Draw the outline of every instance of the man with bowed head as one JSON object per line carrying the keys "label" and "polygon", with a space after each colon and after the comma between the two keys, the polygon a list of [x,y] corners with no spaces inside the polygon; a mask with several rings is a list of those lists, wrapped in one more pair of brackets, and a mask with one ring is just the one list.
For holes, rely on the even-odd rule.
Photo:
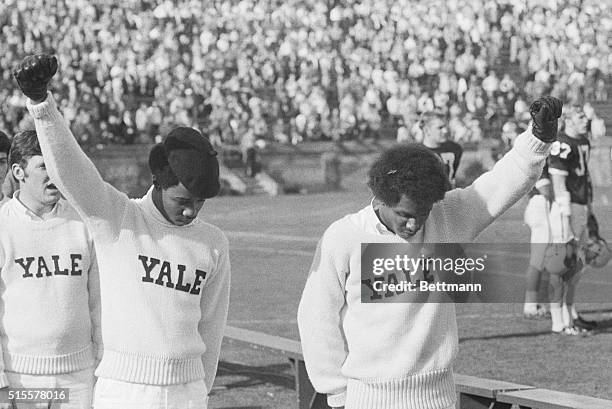
{"label": "man with bowed head", "polygon": [[93,164],[78,146],[47,87],[57,68],[56,58],[48,55],[27,56],[13,72],[20,88],[28,98],[27,107],[34,119],[44,159],[51,179],[80,214],[94,237],[99,266],[102,320],[103,357],[95,372],[98,378],[94,395],[95,409],[121,408],[156,409],[207,408],[207,398],[214,381],[229,302],[230,269],[227,238],[219,229],[196,217],[206,200],[219,193],[219,167],[215,152],[207,138],[192,128],[175,128],[150,152],[149,163],[154,184],[143,198],[130,199],[103,180]]}
{"label": "man with bowed head", "polygon": [[328,404],[335,408],[358,409],[450,409],[455,407],[456,396],[453,375],[453,366],[457,352],[458,339],[454,304],[406,302],[371,304],[362,302],[361,292],[367,290],[361,280],[361,243],[471,243],[477,235],[533,187],[541,173],[552,142],[556,139],[557,121],[561,114],[562,104],[557,98],[544,97],[531,104],[532,125],[517,138],[513,148],[488,172],[482,175],[466,188],[451,190],[445,166],[435,153],[422,145],[409,144],[399,145],[386,150],[370,169],[368,183],[374,195],[371,203],[356,213],[350,214],[332,224],[319,242],[298,310],[298,323],[307,370],[316,390],[327,395]]}

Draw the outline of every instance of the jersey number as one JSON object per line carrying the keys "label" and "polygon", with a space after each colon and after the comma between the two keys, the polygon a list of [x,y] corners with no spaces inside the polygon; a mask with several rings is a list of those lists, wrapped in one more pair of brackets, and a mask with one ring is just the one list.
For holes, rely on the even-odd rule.
{"label": "jersey number", "polygon": [[571,147],[567,143],[556,141],[552,144],[551,151],[551,155],[556,156],[558,156],[563,159],[567,159],[568,156],[571,151]]}
{"label": "jersey number", "polygon": [[[584,176],[586,172],[586,165],[588,161],[589,151],[589,145],[577,145],[578,151],[578,156],[579,164],[575,171],[576,176]],[[564,142],[555,141],[551,148],[551,155],[558,156],[562,159],[567,159],[571,151],[571,146]]]}
{"label": "jersey number", "polygon": [[578,150],[579,154],[579,165],[575,170],[576,175],[579,176],[584,176],[586,171],[586,165],[588,161],[589,151],[589,146],[585,145],[580,145]]}

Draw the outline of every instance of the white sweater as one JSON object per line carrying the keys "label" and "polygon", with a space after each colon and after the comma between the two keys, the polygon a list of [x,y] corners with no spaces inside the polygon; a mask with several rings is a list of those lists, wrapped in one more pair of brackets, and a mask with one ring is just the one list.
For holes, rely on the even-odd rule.
{"label": "white sweater", "polygon": [[[317,392],[328,394],[328,403],[334,407],[345,405],[346,409],[440,409],[452,406],[456,400],[452,369],[457,350],[457,331],[454,303],[392,303],[370,304],[361,302],[361,243],[401,243],[406,241],[385,229],[370,205],[360,211],[338,220],[327,229],[319,243],[298,310],[298,323],[307,370]],[[435,204],[424,226],[410,241],[416,243],[469,243],[488,225],[527,192],[534,185],[540,174],[550,147],[526,132],[517,138],[514,148],[487,173],[481,176],[470,187],[449,191],[443,200]]]}
{"label": "white sweater", "polygon": [[104,355],[96,372],[97,376],[128,382],[157,385],[180,384],[203,379],[210,391],[215,375],[229,304],[230,268],[227,239],[219,229],[199,219],[186,226],[176,226],[167,221],[154,205],[150,191],[143,199],[132,200],[102,180],[94,165],[80,149],[50,94],[43,103],[27,106],[33,117],[49,176],[82,216],[93,235],[98,258],[100,277]]}
{"label": "white sweater", "polygon": [[32,213],[18,200],[19,192],[0,209],[0,270],[1,302],[0,339],[4,360],[0,359],[0,386],[8,386],[4,370],[25,374],[52,375],[76,371],[92,366],[100,339],[99,283],[93,243],[82,220],[69,204],[62,199],[44,220]]}

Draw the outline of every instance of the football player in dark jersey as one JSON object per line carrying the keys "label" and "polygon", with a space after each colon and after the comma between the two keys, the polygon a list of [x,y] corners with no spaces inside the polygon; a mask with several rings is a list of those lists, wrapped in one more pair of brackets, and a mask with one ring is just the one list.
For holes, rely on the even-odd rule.
{"label": "football player in dark jersey", "polygon": [[561,268],[549,267],[551,288],[551,306],[552,332],[574,335],[585,330],[593,329],[596,324],[582,318],[577,314],[574,304],[574,294],[583,269],[583,264],[576,256],[577,242],[581,237],[586,228],[588,211],[592,198],[592,188],[588,168],[590,149],[590,143],[587,137],[587,119],[582,107],[570,106],[565,110],[565,130],[559,134],[558,139],[553,144],[549,160],[549,170],[555,199],[551,206],[550,217],[551,239],[552,246],[548,251],[559,254],[555,247],[560,245],[564,247],[563,263],[557,263]]}
{"label": "football player in dark jersey", "polygon": [[454,188],[456,184],[456,173],[459,166],[463,151],[462,147],[454,141],[448,140],[448,128],[445,114],[438,111],[429,111],[422,114],[419,125],[423,133],[423,144],[437,153],[444,163],[451,184]]}

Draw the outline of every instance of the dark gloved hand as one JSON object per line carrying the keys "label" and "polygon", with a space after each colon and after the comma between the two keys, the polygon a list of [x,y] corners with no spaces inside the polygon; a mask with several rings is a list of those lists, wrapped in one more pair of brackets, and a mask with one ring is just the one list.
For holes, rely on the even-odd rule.
{"label": "dark gloved hand", "polygon": [[563,103],[558,98],[547,96],[549,97],[541,97],[531,104],[530,109],[530,113],[533,121],[532,130],[533,135],[544,142],[548,143],[555,142],[558,128],[558,120],[561,115]]}
{"label": "dark gloved hand", "polygon": [[22,92],[31,100],[39,102],[46,98],[48,85],[51,79],[57,71],[58,64],[55,56],[44,54],[39,54],[26,57],[17,67],[13,72],[13,74]]}

